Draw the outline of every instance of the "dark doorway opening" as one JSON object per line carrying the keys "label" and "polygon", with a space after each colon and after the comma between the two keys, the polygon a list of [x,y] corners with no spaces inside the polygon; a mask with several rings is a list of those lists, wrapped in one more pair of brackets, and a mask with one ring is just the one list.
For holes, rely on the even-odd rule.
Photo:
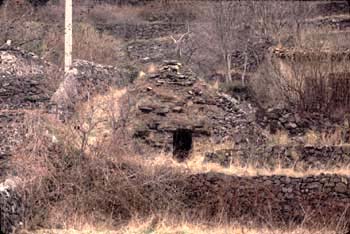
{"label": "dark doorway opening", "polygon": [[173,157],[180,161],[183,161],[189,157],[190,152],[192,148],[192,132],[189,130],[183,129],[179,129],[175,131],[173,137]]}

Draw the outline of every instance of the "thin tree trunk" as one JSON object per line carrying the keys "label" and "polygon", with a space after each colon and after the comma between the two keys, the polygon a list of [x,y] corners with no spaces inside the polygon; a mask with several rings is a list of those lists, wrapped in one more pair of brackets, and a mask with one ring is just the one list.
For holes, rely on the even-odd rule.
{"label": "thin tree trunk", "polygon": [[249,40],[246,45],[245,52],[244,51],[245,56],[244,61],[244,70],[241,78],[242,86],[245,86],[245,78],[247,69],[248,61],[248,46]]}
{"label": "thin tree trunk", "polygon": [[226,57],[226,71],[227,73],[226,82],[232,82],[231,67],[231,57],[232,57],[230,53],[227,53],[225,57]]}

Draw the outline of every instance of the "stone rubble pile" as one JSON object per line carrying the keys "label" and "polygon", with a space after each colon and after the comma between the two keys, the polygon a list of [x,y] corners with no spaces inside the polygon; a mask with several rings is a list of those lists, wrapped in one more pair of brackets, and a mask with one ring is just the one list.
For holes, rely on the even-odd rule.
{"label": "stone rubble pile", "polygon": [[291,136],[301,135],[305,134],[308,130],[325,130],[335,128],[331,121],[320,114],[314,113],[307,115],[302,116],[297,113],[285,108],[271,108],[265,111],[260,109],[256,113],[256,118],[257,122],[262,128],[267,129],[273,134],[279,131],[287,131]]}
{"label": "stone rubble pile", "polygon": [[130,92],[132,111],[129,117],[129,125],[133,132],[134,138],[140,140],[143,145],[159,148],[171,151],[173,142],[173,133],[180,129],[185,129],[191,132],[196,141],[211,140],[218,143],[228,140],[234,141],[237,144],[242,146],[254,143],[261,144],[264,140],[259,127],[254,121],[255,115],[252,107],[226,95],[218,92],[212,88],[205,82],[195,75],[192,71],[176,61],[166,61],[159,67],[157,72],[149,74],[143,79],[138,80],[133,88]]}

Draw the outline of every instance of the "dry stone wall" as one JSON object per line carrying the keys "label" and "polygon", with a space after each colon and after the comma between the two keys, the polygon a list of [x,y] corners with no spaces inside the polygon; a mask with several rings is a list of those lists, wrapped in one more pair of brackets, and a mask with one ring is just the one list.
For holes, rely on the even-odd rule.
{"label": "dry stone wall", "polygon": [[217,163],[225,167],[232,165],[237,165],[243,167],[250,165],[259,168],[275,169],[280,167],[283,168],[292,168],[296,170],[303,171],[310,169],[328,169],[345,168],[350,165],[350,150],[349,146],[316,146],[308,145],[304,146],[300,145],[292,146],[274,145],[270,146],[262,146],[250,151],[238,149],[226,149],[213,152],[207,152],[205,155],[204,162],[208,162]]}
{"label": "dry stone wall", "polygon": [[258,109],[256,113],[256,118],[259,125],[264,128],[268,130],[273,134],[280,130],[288,132],[292,136],[300,135],[304,135],[308,130],[316,130],[320,131],[330,129],[328,130],[334,129],[334,121],[332,121],[321,114],[314,113],[310,114],[301,114],[286,108],[271,108],[266,110]]}
{"label": "dry stone wall", "polygon": [[176,58],[175,47],[174,43],[173,43],[170,38],[166,40],[157,40],[137,41],[133,41],[128,43],[127,50],[128,55],[130,59],[138,61],[142,63],[157,63],[161,62],[166,59]]}
{"label": "dry stone wall", "polygon": [[203,215],[210,217],[221,214],[224,218],[239,220],[256,220],[264,222],[286,224],[292,222],[301,223],[326,222],[333,220],[339,221],[339,218],[343,215],[345,220],[350,218],[350,213],[347,209],[350,199],[350,182],[349,177],[344,177],[336,175],[323,175],[298,178],[283,176],[276,176],[242,177],[211,173],[192,175],[186,179],[184,187],[184,202],[189,210],[195,210]]}
{"label": "dry stone wall", "polygon": [[182,23],[177,24],[154,22],[156,23],[127,24],[129,23],[121,24],[114,24],[108,25],[104,24],[96,25],[96,28],[101,31],[105,31],[119,38],[121,37],[125,39],[133,39],[131,40],[140,39],[147,40],[166,36],[171,35],[175,35],[181,33],[186,32],[186,25]]}
{"label": "dry stone wall", "polygon": [[43,105],[48,102],[49,99],[52,94],[52,90],[50,90],[50,86],[48,74],[55,69],[55,67],[44,61],[34,54],[22,50],[17,48],[10,48],[6,49],[0,49],[0,79],[1,83],[0,92],[0,110],[8,109],[31,108],[36,108]]}
{"label": "dry stone wall", "polygon": [[48,87],[44,85],[46,77],[42,76],[30,76],[22,77],[7,75],[0,75],[1,84],[2,84],[0,91],[0,108],[3,109],[33,108],[39,107],[43,105],[49,101],[51,92],[46,88]]}

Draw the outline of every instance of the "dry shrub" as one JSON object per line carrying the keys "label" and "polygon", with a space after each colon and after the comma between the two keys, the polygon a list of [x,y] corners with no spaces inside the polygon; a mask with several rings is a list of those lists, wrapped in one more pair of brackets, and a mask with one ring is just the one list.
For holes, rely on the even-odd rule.
{"label": "dry shrub", "polygon": [[272,106],[279,104],[297,106],[301,111],[318,112],[335,112],[348,105],[348,75],[349,69],[348,62],[344,50],[349,46],[349,33],[340,31],[326,25],[319,26],[315,26],[309,22],[310,14],[313,8],[313,3],[300,2],[296,3],[291,3],[272,1],[266,1],[263,3],[256,3],[257,14],[261,19],[256,26],[261,28],[265,35],[274,39],[279,42],[278,48],[283,48],[294,47],[290,51],[295,52],[292,56],[287,55],[282,58],[275,59],[273,54],[269,54],[257,73],[253,76],[250,84],[253,88],[259,100],[263,105]]}
{"label": "dry shrub", "polygon": [[[21,190],[25,203],[25,224],[28,229],[40,226],[52,227],[72,224],[67,217],[75,217],[86,220],[92,224],[101,222],[106,224],[110,221],[112,225],[127,221],[132,217],[142,217],[155,213],[181,210],[181,203],[175,200],[180,197],[173,182],[181,179],[182,175],[168,170],[163,166],[148,168],[141,165],[142,161],[122,147],[128,143],[123,141],[121,134],[101,142],[97,144],[89,144],[88,149],[80,147],[87,141],[86,137],[93,137],[93,134],[81,135],[83,126],[90,123],[88,119],[97,117],[83,114],[75,118],[87,118],[79,121],[84,125],[75,125],[77,121],[65,125],[57,121],[53,117],[40,113],[33,113],[27,116],[26,123],[28,127],[26,140],[13,158],[12,163],[14,170],[18,177],[22,179],[23,183]],[[120,134],[116,130],[113,134]]]}
{"label": "dry shrub", "polygon": [[346,140],[347,137],[349,133],[349,129],[346,127],[336,127],[335,129],[330,131],[316,132],[311,130],[305,133],[304,140],[306,144],[317,145],[345,145],[349,143]]}
{"label": "dry shrub", "polygon": [[121,42],[116,40],[114,37],[98,32],[93,26],[86,24],[76,24],[74,31],[74,41],[73,45],[75,45],[73,49],[73,57],[93,61],[98,63],[105,64],[115,65],[116,63],[122,55],[120,50],[118,50]]}
{"label": "dry shrub", "polygon": [[[178,219],[197,221],[220,224],[235,220],[246,224],[283,225],[293,223],[289,213],[283,213],[276,197],[279,187],[263,184],[251,177],[228,176],[217,173],[206,173],[189,175],[189,171],[182,168],[172,168],[169,161],[157,164],[155,161],[139,158],[122,149],[122,139],[117,143],[112,140],[101,141],[92,151],[82,150],[77,142],[81,141],[77,128],[68,124],[62,124],[49,116],[42,114],[35,113],[28,117],[26,122],[29,126],[26,143],[18,151],[13,160],[13,167],[17,175],[24,182],[20,190],[23,196],[25,204],[25,224],[26,228],[45,227],[59,227],[68,228],[82,225],[81,221],[88,223],[92,226],[109,225],[114,226],[124,224],[134,219],[145,219],[154,214],[155,218],[154,231],[162,217],[170,217]],[[343,206],[336,202],[332,207],[333,201],[330,197],[325,205],[320,196],[320,211],[313,210],[303,216],[308,224],[316,226],[324,220],[326,225],[334,225],[338,220],[331,219],[327,220],[328,216],[334,218],[343,211]],[[313,194],[314,202],[318,203],[318,195]],[[309,200],[302,201],[307,205]]]}
{"label": "dry shrub", "polygon": [[326,51],[319,49],[305,49],[299,48],[294,50],[287,50],[281,57],[272,54],[266,59],[265,63],[260,69],[258,73],[252,78],[251,86],[261,102],[271,105],[281,104],[295,106],[301,111],[314,112],[331,115],[344,108],[346,110],[349,105],[350,97],[350,67],[348,63],[350,57],[348,53],[340,51]]}

